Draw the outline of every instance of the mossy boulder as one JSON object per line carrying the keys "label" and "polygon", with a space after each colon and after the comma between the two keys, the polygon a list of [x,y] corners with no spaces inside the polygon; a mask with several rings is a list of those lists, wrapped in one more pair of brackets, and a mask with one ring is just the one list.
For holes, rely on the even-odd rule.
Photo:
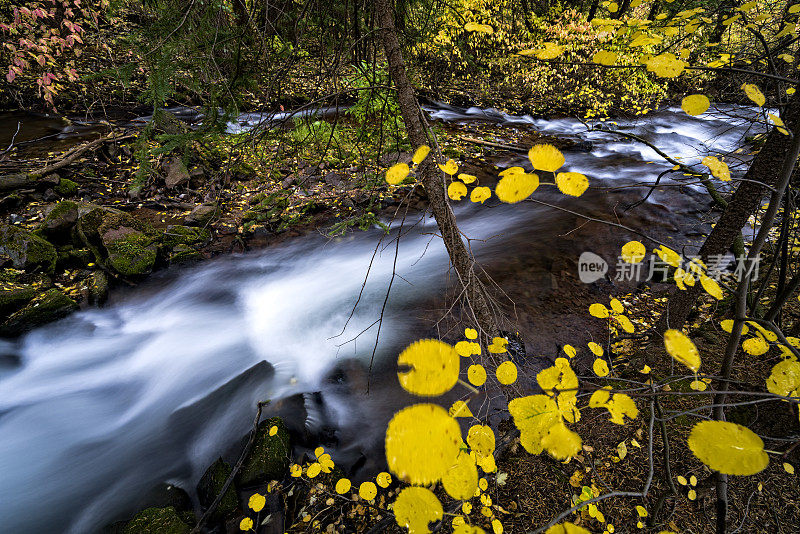
{"label": "mossy boulder", "polygon": [[151,272],[157,257],[157,249],[152,238],[135,231],[120,233],[115,233],[114,238],[103,235],[103,242],[108,253],[108,266],[123,276],[135,277],[145,275]]}
{"label": "mossy boulder", "polygon": [[192,262],[201,260],[203,256],[201,253],[189,246],[184,244],[177,244],[171,251],[169,255],[169,264],[179,264]]}
{"label": "mossy boulder", "polygon": [[26,306],[9,316],[7,320],[0,325],[0,335],[18,335],[30,329],[53,321],[63,317],[78,309],[78,305],[71,299],[59,290],[54,288],[46,291],[31,300]]}
{"label": "mossy boulder", "polygon": [[52,239],[58,239],[68,237],[72,229],[78,220],[79,206],[76,202],[67,200],[55,204],[47,213],[44,219],[38,229],[45,238]]}
{"label": "mossy boulder", "polygon": [[58,184],[54,187],[54,191],[59,195],[63,197],[69,197],[73,196],[77,193],[78,189],[78,184],[71,180],[65,178],[61,178]]}
{"label": "mossy boulder", "polygon": [[5,256],[9,258],[15,268],[29,270],[41,269],[45,272],[50,272],[54,270],[57,257],[56,249],[53,245],[44,239],[26,230],[3,223],[0,227],[0,256]]}
{"label": "mossy boulder", "polygon": [[213,220],[218,215],[219,211],[218,206],[213,203],[207,203],[196,206],[186,217],[184,221],[187,226],[205,226]]}
{"label": "mossy boulder", "polygon": [[[288,431],[282,419],[277,417],[273,417],[264,421],[259,425],[253,446],[238,476],[238,485],[243,486],[259,484],[272,480],[282,480],[288,471],[291,448],[291,444]],[[274,426],[278,428],[275,435],[270,436],[270,429]]]}
{"label": "mossy boulder", "polygon": [[108,296],[109,286],[109,279],[105,272],[101,271],[95,271],[89,278],[89,302],[96,305],[100,305],[104,304]]}
{"label": "mossy boulder", "polygon": [[202,228],[178,225],[169,225],[163,235],[162,240],[166,246],[171,247],[180,244],[198,247],[208,244],[211,240],[211,233],[207,228]]}
{"label": "mossy boulder", "polygon": [[169,507],[161,508],[148,508],[139,513],[126,525],[122,531],[123,534],[184,534],[190,532],[190,527],[184,522],[180,518],[174,507]]}
{"label": "mossy boulder", "polygon": [[[197,489],[198,499],[204,510],[209,508],[222,490],[225,482],[230,475],[232,470],[231,466],[220,457],[206,471],[198,484]],[[236,510],[238,504],[235,490],[232,484],[225,493],[216,510],[212,515],[210,519],[213,524],[222,521]]]}
{"label": "mossy boulder", "polygon": [[28,288],[17,288],[0,290],[0,317],[4,318],[20,309],[33,299],[37,293],[35,289],[27,287]]}

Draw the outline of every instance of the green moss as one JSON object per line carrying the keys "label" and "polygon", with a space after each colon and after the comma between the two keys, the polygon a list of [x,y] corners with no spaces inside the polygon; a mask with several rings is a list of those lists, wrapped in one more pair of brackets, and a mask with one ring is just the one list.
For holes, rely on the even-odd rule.
{"label": "green moss", "polygon": [[78,189],[78,184],[71,180],[64,178],[63,177],[55,187],[54,191],[58,194],[63,197],[69,197],[73,196],[77,193]]}
{"label": "green moss", "polygon": [[172,250],[169,256],[169,262],[172,264],[177,264],[195,261],[202,259],[202,254],[201,254],[190,246],[183,244],[177,244]]}
{"label": "green moss", "polygon": [[[238,480],[240,485],[256,484],[272,480],[279,480],[284,477],[288,469],[291,446],[288,432],[281,418],[275,417],[264,421],[259,425],[257,435],[253,447],[240,472]],[[269,436],[270,430],[275,425],[279,431],[273,436]]]}
{"label": "green moss", "polygon": [[[221,491],[232,470],[229,464],[218,458],[208,469],[204,474],[197,486],[198,499],[203,508],[208,508],[213,502]],[[235,511],[238,505],[236,494],[232,484],[225,493],[216,510],[211,518],[211,522],[215,523],[223,520]]]}
{"label": "green moss", "polygon": [[21,289],[0,290],[0,316],[5,317],[18,310],[21,308],[36,296],[36,291],[32,288],[19,288]]}
{"label": "green moss", "polygon": [[23,308],[11,315],[0,327],[0,335],[17,335],[36,326],[45,324],[61,318],[78,309],[78,305],[58,289],[50,289],[32,300]]}
{"label": "green moss", "polygon": [[144,510],[135,516],[122,530],[123,534],[184,534],[190,531],[189,526],[180,519],[173,507],[167,507],[165,508],[149,508]]}
{"label": "green moss", "polygon": [[156,261],[156,250],[152,247],[153,239],[138,233],[132,233],[105,244],[108,254],[108,265],[123,276],[140,276],[150,273]]}
{"label": "green moss", "polygon": [[1,225],[0,230],[0,256],[6,255],[16,268],[31,270],[39,267],[46,272],[53,272],[57,256],[55,247],[46,240],[27,231],[10,225]]}
{"label": "green moss", "polygon": [[193,227],[177,225],[172,225],[167,228],[162,237],[162,242],[169,247],[173,247],[180,244],[194,246],[201,246],[207,244],[211,239],[211,233],[208,229],[204,228]]}

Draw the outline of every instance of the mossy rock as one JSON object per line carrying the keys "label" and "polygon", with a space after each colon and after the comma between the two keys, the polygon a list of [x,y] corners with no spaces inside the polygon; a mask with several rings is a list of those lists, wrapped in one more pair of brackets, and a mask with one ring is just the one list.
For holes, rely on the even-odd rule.
{"label": "mossy rock", "polygon": [[109,279],[105,272],[101,271],[95,271],[89,278],[89,300],[92,304],[99,305],[104,304],[107,298],[109,289]]}
{"label": "mossy rock", "polygon": [[[277,416],[264,421],[259,425],[256,438],[251,451],[246,460],[238,476],[238,485],[243,486],[262,483],[272,480],[282,480],[288,471],[291,448],[291,444],[288,431],[282,419]],[[275,436],[270,436],[270,430],[274,426],[278,427]]]}
{"label": "mossy rock", "polygon": [[52,207],[38,228],[45,238],[59,238],[68,237],[72,228],[77,222],[79,210],[79,205],[75,202],[67,200],[59,203]]}
{"label": "mossy rock", "polygon": [[175,509],[172,506],[164,508],[148,508],[137,514],[125,527],[122,531],[123,534],[184,534],[190,532],[190,527],[180,519]]}
{"label": "mossy rock", "polygon": [[63,317],[78,309],[78,305],[74,301],[57,289],[50,289],[33,299],[24,307],[10,316],[0,327],[0,335],[18,335],[30,329],[53,321]]}
{"label": "mossy rock", "polygon": [[194,246],[203,246],[207,244],[211,241],[211,233],[207,228],[202,228],[178,225],[168,226],[162,237],[162,242],[169,247],[173,247],[179,244]]}
{"label": "mossy rock", "polygon": [[201,260],[203,257],[201,253],[189,246],[184,244],[177,244],[171,251],[169,257],[169,264],[176,264],[187,263]]}
{"label": "mossy rock", "polygon": [[0,290],[0,317],[4,318],[20,309],[36,296],[37,292],[34,288],[16,288],[14,289],[4,290]]}
{"label": "mossy rock", "polygon": [[152,239],[138,232],[132,232],[113,240],[103,240],[108,254],[108,265],[117,272],[124,276],[142,276],[150,273],[156,261],[157,253]]}
{"label": "mossy rock", "polygon": [[59,195],[63,197],[69,197],[73,196],[77,193],[78,189],[78,184],[70,179],[62,178],[56,186],[54,187],[54,191]]}
{"label": "mossy rock", "polygon": [[[221,491],[225,482],[232,472],[232,467],[219,457],[207,470],[202,477],[197,487],[198,499],[203,509],[207,509],[213,502]],[[232,484],[225,493],[216,510],[212,515],[210,519],[213,524],[222,521],[229,515],[235,512],[238,505],[236,493]]]}
{"label": "mossy rock", "polygon": [[28,270],[41,269],[46,272],[50,272],[54,270],[57,257],[56,249],[53,245],[44,239],[28,231],[9,225],[1,225],[0,230],[0,256],[7,256],[15,268]]}

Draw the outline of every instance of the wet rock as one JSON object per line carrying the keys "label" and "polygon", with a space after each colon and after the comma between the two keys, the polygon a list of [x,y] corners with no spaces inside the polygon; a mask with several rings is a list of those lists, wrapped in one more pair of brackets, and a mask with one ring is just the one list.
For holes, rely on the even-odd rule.
{"label": "wet rock", "polygon": [[54,205],[49,211],[40,225],[39,230],[43,236],[49,239],[62,239],[68,236],[74,225],[78,222],[79,205],[75,202],[66,200]]}
{"label": "wet rock", "polygon": [[93,252],[85,248],[75,248],[70,245],[59,249],[58,252],[57,268],[86,268],[88,264],[93,262],[94,258]]}
{"label": "wet rock", "polygon": [[214,218],[218,211],[216,204],[212,203],[207,203],[196,206],[189,215],[187,215],[184,221],[187,226],[205,226]]}
{"label": "wet rock", "polygon": [[57,256],[55,247],[44,239],[28,231],[9,225],[0,225],[0,257],[4,256],[9,258],[15,268],[29,270],[40,269],[46,272],[52,272],[55,267]]}
{"label": "wet rock", "polygon": [[201,253],[189,246],[184,244],[178,244],[173,247],[169,255],[169,264],[178,264],[191,262],[201,260],[203,257]]}
{"label": "wet rock", "polygon": [[162,483],[156,486],[146,493],[142,500],[147,504],[148,508],[166,509],[170,508],[174,509],[178,518],[188,525],[194,525],[196,521],[191,498],[185,490],[172,484]]}
{"label": "wet rock", "polygon": [[71,197],[78,193],[78,184],[70,179],[62,178],[59,182],[54,188],[55,193],[56,193],[62,197]]}
{"label": "wet rock", "polygon": [[172,247],[179,244],[201,247],[211,243],[211,232],[207,229],[203,228],[175,225],[169,225],[163,235],[162,240],[165,245]]}
{"label": "wet rock", "polygon": [[190,532],[190,527],[182,521],[173,507],[168,507],[164,508],[149,508],[144,510],[138,514],[126,525],[122,531],[123,534],[184,534]]}
{"label": "wet rock", "polygon": [[17,311],[24,306],[36,296],[36,290],[32,288],[17,288],[17,289],[0,290],[0,317],[6,317]]}
{"label": "wet rock", "polygon": [[153,239],[140,232],[134,231],[122,232],[115,230],[103,235],[103,243],[108,253],[108,266],[124,276],[129,276],[133,277],[145,275],[151,272],[157,257],[157,251]]}
{"label": "wet rock", "polygon": [[[225,482],[232,471],[231,466],[219,458],[208,469],[204,474],[197,486],[198,499],[203,509],[208,509],[222,489]],[[233,513],[236,509],[238,505],[236,494],[232,483],[225,493],[216,510],[212,515],[210,519],[213,524],[224,520],[226,516]]]}
{"label": "wet rock", "polygon": [[174,188],[190,181],[190,175],[186,167],[181,158],[177,157],[173,157],[166,165],[166,174],[165,183],[168,188]]}
{"label": "wet rock", "polygon": [[108,297],[109,283],[109,279],[105,272],[101,271],[95,271],[89,278],[89,301],[91,304],[100,305],[104,304]]}
{"label": "wet rock", "polygon": [[[259,425],[257,434],[251,451],[238,475],[238,485],[243,486],[262,483],[272,480],[279,480],[283,478],[289,466],[289,460],[291,449],[291,445],[288,431],[281,418],[274,417],[264,421]],[[274,425],[278,428],[274,436],[270,436],[270,430]]]}
{"label": "wet rock", "polygon": [[78,309],[78,305],[58,289],[50,289],[32,300],[24,307],[10,316],[0,327],[0,335],[16,336],[34,327],[48,323],[63,317]]}

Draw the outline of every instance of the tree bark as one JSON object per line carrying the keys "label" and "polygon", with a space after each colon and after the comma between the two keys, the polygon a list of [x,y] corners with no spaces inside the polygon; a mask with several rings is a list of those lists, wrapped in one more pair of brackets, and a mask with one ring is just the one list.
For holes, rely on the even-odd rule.
{"label": "tree bark", "polygon": [[[779,133],[774,127],[769,134],[764,146],[754,159],[744,178],[748,180],[740,183],[713,229],[706,239],[699,252],[699,256],[707,262],[709,257],[726,253],[750,217],[760,205],[761,201],[768,190],[763,184],[774,187],[781,169],[779,162],[783,161],[792,144],[792,137]],[[681,329],[703,289],[697,284],[684,291],[679,291],[670,298],[667,309],[656,324],[656,331],[661,334],[670,328]],[[783,119],[795,136],[800,135],[800,102],[796,96],[792,96]]]}
{"label": "tree bark", "polygon": [[[473,262],[462,240],[455,217],[447,201],[445,191],[443,174],[436,165],[436,159],[432,152],[418,167],[417,171],[428,197],[431,211],[436,221],[452,264],[465,290],[470,309],[478,326],[489,336],[497,335],[496,322],[492,313],[489,298],[485,288],[473,268]],[[382,42],[388,65],[389,72],[397,91],[399,106],[409,139],[414,148],[424,145],[432,146],[427,126],[422,119],[422,111],[416,98],[415,91],[408,77],[395,25],[393,10],[391,0],[376,0],[374,4]]]}

